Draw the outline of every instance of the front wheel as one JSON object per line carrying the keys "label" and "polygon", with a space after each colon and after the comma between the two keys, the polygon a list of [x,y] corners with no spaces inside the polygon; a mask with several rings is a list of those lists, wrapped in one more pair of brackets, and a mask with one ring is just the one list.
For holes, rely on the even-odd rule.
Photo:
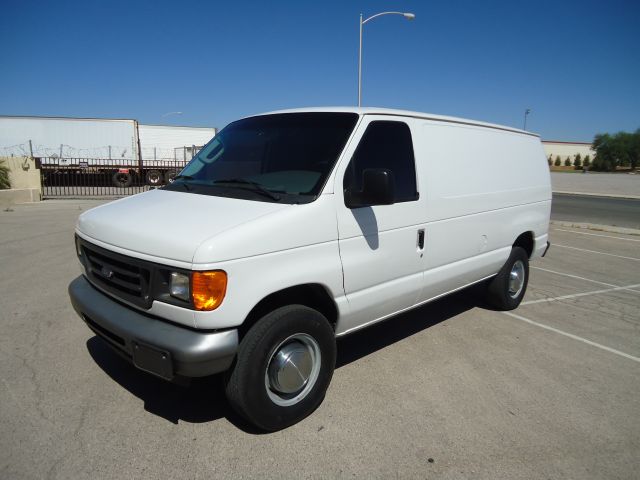
{"label": "front wheel", "polygon": [[529,271],[528,255],[524,249],[520,247],[513,247],[509,257],[507,261],[495,277],[490,281],[487,291],[487,300],[491,306],[499,310],[507,311],[517,308],[525,294],[528,283]]}
{"label": "front wheel", "polygon": [[300,421],[314,411],[321,404],[332,377],[336,356],[336,344],[333,329],[325,317],[315,310],[301,305],[291,305],[279,308],[261,318],[247,333],[239,345],[236,363],[226,378],[226,395],[232,407],[256,427],[268,431],[280,430]]}

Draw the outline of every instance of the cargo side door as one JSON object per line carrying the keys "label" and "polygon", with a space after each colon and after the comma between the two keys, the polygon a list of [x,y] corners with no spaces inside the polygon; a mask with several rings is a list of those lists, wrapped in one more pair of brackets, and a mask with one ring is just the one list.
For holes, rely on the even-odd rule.
{"label": "cargo side door", "polygon": [[[343,267],[344,287],[350,310],[342,319],[338,328],[338,334],[357,328],[413,306],[418,300],[422,289],[424,264],[422,244],[424,225],[420,223],[424,207],[420,198],[410,124],[396,117],[367,115],[363,119],[338,168],[334,187],[337,216],[340,254]],[[367,169],[387,169],[393,172],[395,188],[394,204],[388,205],[379,205],[356,208],[348,208],[345,203],[345,191],[349,189],[361,190],[363,171]]]}

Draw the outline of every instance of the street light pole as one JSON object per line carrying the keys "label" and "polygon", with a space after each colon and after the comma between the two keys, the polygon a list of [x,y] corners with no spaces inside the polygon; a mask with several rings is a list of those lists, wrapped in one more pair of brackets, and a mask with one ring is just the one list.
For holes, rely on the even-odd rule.
{"label": "street light pole", "polygon": [[359,29],[359,45],[358,68],[358,107],[362,106],[361,105],[361,86],[362,64],[362,47],[363,39],[362,41],[363,25],[363,15],[361,12],[360,16]]}
{"label": "street light pole", "polygon": [[526,132],[527,117],[530,113],[531,111],[528,107],[525,111],[524,116],[524,123],[523,130],[525,130]]}
{"label": "street light pole", "polygon": [[363,34],[363,25],[377,17],[385,15],[401,15],[407,19],[407,20],[411,20],[415,19],[415,14],[411,13],[401,12],[382,12],[377,14],[376,14],[369,17],[363,21],[363,13],[360,14],[359,29],[359,45],[358,68],[358,107],[362,106],[361,105],[362,77],[362,56]]}

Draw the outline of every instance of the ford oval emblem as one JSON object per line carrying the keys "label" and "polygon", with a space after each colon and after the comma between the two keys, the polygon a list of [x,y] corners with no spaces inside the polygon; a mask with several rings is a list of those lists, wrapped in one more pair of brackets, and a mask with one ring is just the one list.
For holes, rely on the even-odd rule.
{"label": "ford oval emblem", "polygon": [[109,279],[113,277],[114,272],[106,267],[102,267],[101,271],[101,275],[106,278]]}

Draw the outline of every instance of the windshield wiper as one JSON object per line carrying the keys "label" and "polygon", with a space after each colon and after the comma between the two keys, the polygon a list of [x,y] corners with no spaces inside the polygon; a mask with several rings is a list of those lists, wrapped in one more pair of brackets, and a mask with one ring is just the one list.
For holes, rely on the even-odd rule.
{"label": "windshield wiper", "polygon": [[280,201],[281,197],[269,190],[259,183],[254,181],[238,178],[233,178],[229,179],[225,179],[215,180],[212,184],[227,184],[232,185],[236,187],[250,190],[261,194],[275,201]]}
{"label": "windshield wiper", "polygon": [[192,176],[188,175],[178,175],[173,178],[173,181],[180,179],[192,180],[193,178]]}
{"label": "windshield wiper", "polygon": [[[189,175],[177,175],[172,179],[170,183],[172,183],[179,179],[190,180],[194,179],[193,178],[193,177]],[[179,183],[184,186],[185,190],[190,191],[191,191],[191,188],[186,182]]]}

